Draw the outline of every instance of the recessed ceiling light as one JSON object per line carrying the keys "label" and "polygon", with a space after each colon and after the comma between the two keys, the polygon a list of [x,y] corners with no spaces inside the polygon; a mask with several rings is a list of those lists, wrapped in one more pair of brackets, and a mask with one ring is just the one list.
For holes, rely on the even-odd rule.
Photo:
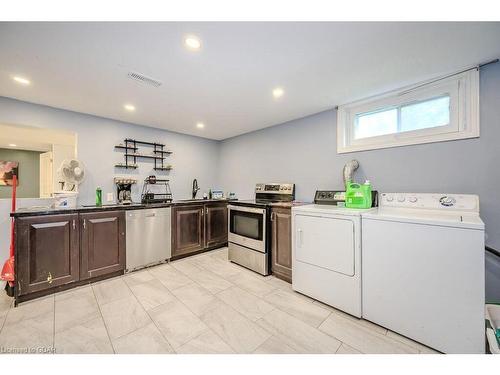
{"label": "recessed ceiling light", "polygon": [[15,81],[18,83],[25,85],[30,85],[31,81],[23,77],[18,76],[14,76],[13,79]]}
{"label": "recessed ceiling light", "polygon": [[278,87],[274,89],[273,89],[272,93],[274,98],[277,98],[275,99],[282,97],[284,94],[284,90],[282,88]]}
{"label": "recessed ceiling light", "polygon": [[202,123],[200,122],[199,121],[196,125],[197,128],[202,129],[206,126]]}
{"label": "recessed ceiling light", "polygon": [[9,147],[17,147],[17,145],[12,143],[8,144]]}
{"label": "recessed ceiling light", "polygon": [[194,36],[189,36],[185,38],[185,43],[186,47],[193,50],[197,50],[201,48],[201,43],[200,39]]}
{"label": "recessed ceiling light", "polygon": [[124,107],[126,110],[132,112],[136,110],[134,109],[136,109],[134,105],[130,104],[125,104]]}

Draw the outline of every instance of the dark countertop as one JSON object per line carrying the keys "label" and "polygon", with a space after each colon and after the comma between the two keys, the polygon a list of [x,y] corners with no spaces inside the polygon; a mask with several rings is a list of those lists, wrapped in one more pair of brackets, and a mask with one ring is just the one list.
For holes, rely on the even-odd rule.
{"label": "dark countertop", "polygon": [[276,202],[270,203],[271,208],[272,207],[283,208],[290,208],[298,206],[313,204],[309,202],[305,202],[293,201],[291,202]]}
{"label": "dark countertop", "polygon": [[104,205],[99,207],[95,206],[78,206],[74,208],[51,208],[35,207],[29,208],[29,207],[16,210],[16,212],[10,214],[10,216],[15,218],[20,217],[37,216],[61,214],[69,214],[76,213],[109,211],[124,210],[149,209],[169,207],[173,206],[190,205],[208,203],[229,202],[229,199],[197,199],[195,200],[187,199],[185,200],[179,200],[168,203],[161,203],[143,204],[139,203],[127,205],[112,204],[108,205]]}

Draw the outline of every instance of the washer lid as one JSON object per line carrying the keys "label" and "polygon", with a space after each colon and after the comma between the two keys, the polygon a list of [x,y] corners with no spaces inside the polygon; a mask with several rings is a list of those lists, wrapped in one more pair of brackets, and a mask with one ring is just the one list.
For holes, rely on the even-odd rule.
{"label": "washer lid", "polygon": [[365,213],[372,212],[376,210],[375,208],[365,209],[358,209],[342,207],[337,206],[333,205],[328,205],[310,204],[294,207],[292,207],[292,212],[324,214],[341,215],[356,216],[360,216]]}
{"label": "washer lid", "polygon": [[414,223],[452,227],[484,230],[484,224],[483,222],[477,213],[455,211],[453,212],[444,212],[440,210],[426,210],[412,209],[390,208],[379,207],[379,208],[363,215],[363,219],[368,219],[399,222],[408,223]]}

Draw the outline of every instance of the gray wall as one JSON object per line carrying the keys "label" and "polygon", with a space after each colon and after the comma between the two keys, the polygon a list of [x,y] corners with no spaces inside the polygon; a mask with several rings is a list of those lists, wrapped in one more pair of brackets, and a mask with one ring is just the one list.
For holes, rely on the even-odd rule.
{"label": "gray wall", "polygon": [[[103,189],[103,200],[107,192],[113,192],[116,199],[116,193],[112,177],[130,175],[140,180],[133,190],[134,198],[140,201],[140,191],[144,178],[152,174],[168,176],[171,181],[171,187],[175,199],[190,198],[192,179],[197,178],[202,192],[217,186],[218,142],[196,137],[102,118],[0,97],[0,123],[9,124],[17,124],[77,132],[78,159],[82,161],[86,168],[86,179],[80,186],[80,204],[95,204],[95,190],[98,185]],[[165,143],[174,153],[165,161],[172,164],[174,169],[169,172],[154,172],[153,161],[148,159],[140,159],[138,170],[115,169],[114,165],[119,162],[123,162],[123,151],[114,150],[114,145],[123,142],[123,138],[135,138],[141,140]],[[152,154],[151,148],[144,148],[140,150]]]}
{"label": "gray wall", "polygon": [[[23,150],[6,149],[0,148],[0,160],[5,161],[19,161],[19,177],[18,175],[19,182],[16,193],[18,198],[28,198],[39,197],[39,158],[40,152]],[[8,186],[0,186],[0,198],[10,198],[12,193],[12,187]]]}
{"label": "gray wall", "polygon": [[343,154],[336,154],[336,111],[328,111],[223,141],[220,150],[219,178],[223,189],[234,191],[242,198],[253,197],[253,188],[256,182],[272,181],[296,183],[298,200],[312,201],[316,189],[342,189],[342,168],[347,161],[356,158],[360,163],[360,168],[354,178],[361,180],[367,176],[378,191],[471,193],[480,195],[482,217],[485,222],[488,236],[487,245],[500,250],[500,200],[497,195],[500,184],[500,63],[483,68],[480,78],[480,94],[481,138]]}
{"label": "gray wall", "polygon": [[[154,174],[152,161],[146,160],[139,162],[139,169],[131,171],[115,169],[114,164],[123,161],[123,152],[115,151],[113,146],[123,141],[125,137],[164,143],[175,152],[167,160],[175,168],[167,174],[171,180],[171,187],[175,199],[190,198],[192,178],[197,178],[201,189],[200,194],[217,185],[217,175],[216,171],[219,153],[218,148],[219,142],[131,124],[24,102],[2,97],[0,97],[0,123],[25,125],[46,128],[74,131],[77,135],[78,158],[86,165],[86,180],[80,185],[79,204],[95,204],[95,187],[102,186],[104,201],[106,192],[113,192],[116,199],[115,188],[112,177],[130,174],[139,180],[139,184],[133,188],[133,199],[140,200],[140,189],[142,189],[142,181],[147,175]],[[10,203],[9,199],[0,199],[0,259],[7,259],[9,249]],[[34,199],[18,199],[18,207],[50,204],[50,200]]]}

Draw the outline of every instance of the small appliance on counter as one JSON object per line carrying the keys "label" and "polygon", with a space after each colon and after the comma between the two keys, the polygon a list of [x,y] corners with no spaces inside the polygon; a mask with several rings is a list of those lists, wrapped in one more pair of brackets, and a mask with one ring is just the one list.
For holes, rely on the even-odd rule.
{"label": "small appliance on counter", "polygon": [[117,188],[117,200],[118,204],[124,205],[128,205],[132,204],[131,190],[133,184],[137,183],[136,179],[125,177],[115,177],[114,182]]}
{"label": "small appliance on counter", "polygon": [[77,203],[78,193],[73,191],[58,191],[53,193],[54,200],[52,206],[52,207],[57,209],[62,208],[73,208],[77,207]]}
{"label": "small appliance on counter", "polygon": [[209,197],[211,199],[224,199],[224,194],[222,190],[210,190]]}
{"label": "small appliance on counter", "polygon": [[173,200],[172,195],[170,188],[168,179],[160,179],[153,175],[151,175],[145,179],[141,196],[141,203],[145,204],[160,203],[168,203]]}
{"label": "small appliance on counter", "polygon": [[62,187],[61,191],[53,192],[54,199],[53,208],[75,208],[77,205],[78,189],[78,185],[82,183],[85,178],[85,169],[82,163],[76,159],[70,159],[68,160],[64,160],[58,170],[60,181]]}

